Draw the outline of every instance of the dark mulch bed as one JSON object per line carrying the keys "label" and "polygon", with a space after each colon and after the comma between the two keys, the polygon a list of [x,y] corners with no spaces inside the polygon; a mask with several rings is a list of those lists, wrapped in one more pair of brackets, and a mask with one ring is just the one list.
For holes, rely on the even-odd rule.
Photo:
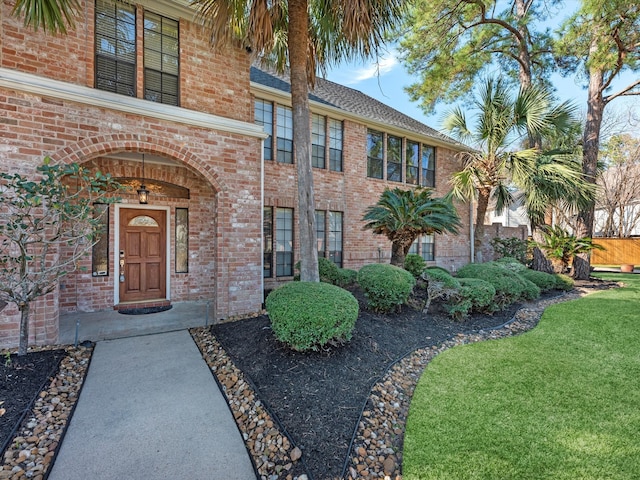
{"label": "dark mulch bed", "polygon": [[383,375],[392,362],[421,347],[439,344],[460,333],[468,333],[501,325],[512,318],[518,307],[514,305],[494,315],[475,315],[460,324],[441,313],[424,314],[405,305],[399,313],[387,315],[375,314],[363,308],[361,295],[355,290],[356,297],[361,301],[361,309],[352,340],[347,345],[311,353],[299,353],[291,351],[273,336],[267,315],[242,321],[241,328],[237,323],[215,324],[211,330],[234,362],[257,387],[258,394],[280,421],[293,440],[303,451],[303,458],[309,473],[315,480],[337,478],[341,475],[355,427],[372,385]]}
{"label": "dark mulch bed", "polygon": [[5,356],[0,357],[0,402],[4,402],[0,407],[0,409],[5,409],[5,413],[0,416],[0,455],[5,450],[7,443],[11,441],[14,432],[23,418],[24,413],[30,409],[36,397],[49,377],[57,371],[59,363],[65,354],[65,350],[45,350],[28,353],[25,357],[18,357],[13,353],[8,362]]}

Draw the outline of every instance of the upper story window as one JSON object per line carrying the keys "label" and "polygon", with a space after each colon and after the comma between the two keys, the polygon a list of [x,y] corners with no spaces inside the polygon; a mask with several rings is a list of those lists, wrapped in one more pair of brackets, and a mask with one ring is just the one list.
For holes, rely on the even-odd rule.
{"label": "upper story window", "polygon": [[135,7],[127,4],[105,0],[97,0],[96,5],[96,38],[95,42],[96,60],[96,87],[99,89],[130,96],[136,97],[136,16]]}
{"label": "upper story window", "polygon": [[384,143],[383,141],[384,135],[380,132],[369,130],[367,134],[367,177],[382,179],[383,177]]}
{"label": "upper story window", "polygon": [[[264,141],[263,148],[264,160],[271,160],[275,158],[278,162],[292,164],[294,163],[293,152],[293,121],[292,108],[257,98],[254,103],[254,123],[263,126],[265,132],[268,136]],[[343,168],[343,121],[333,119],[317,114],[312,114],[311,121],[311,136],[312,164],[314,168],[329,169],[333,171],[342,172]],[[275,133],[275,146],[274,143],[274,131]]]}
{"label": "upper story window", "polygon": [[402,182],[402,138],[390,135],[387,135],[387,178],[389,181]]}
{"label": "upper story window", "polygon": [[403,182],[410,185],[418,185],[428,187],[435,187],[436,152],[435,147],[381,132],[368,129],[367,136],[367,177],[397,182]]}
{"label": "upper story window", "polygon": [[330,170],[341,172],[343,169],[343,124],[341,120],[329,119],[329,141],[330,163]]}
{"label": "upper story window", "polygon": [[326,147],[326,117],[316,114],[312,114],[312,127],[311,131],[312,153],[312,166],[325,169]]}
{"label": "upper story window", "polygon": [[[143,31],[139,34],[143,41],[142,45],[137,43],[136,7],[123,2],[111,0],[96,0],[95,74],[95,88],[134,97],[143,97],[148,100],[177,106],[179,102],[179,30],[177,21],[149,12],[144,13]],[[137,92],[137,66],[139,61],[144,63],[143,76],[143,91]]]}
{"label": "upper story window", "polygon": [[145,11],[144,20],[144,73],[144,95],[145,99],[165,104],[178,105],[179,69],[179,48],[178,37],[179,25],[177,21]]}
{"label": "upper story window", "polygon": [[273,160],[273,149],[272,145],[273,141],[273,103],[262,100],[255,100],[254,116],[254,120],[256,124],[262,125],[268,137],[263,142],[263,154],[265,160]]}
{"label": "upper story window", "polygon": [[293,126],[292,109],[284,106],[278,105],[277,110],[277,162],[293,164]]}
{"label": "upper story window", "polygon": [[427,145],[422,145],[422,162],[421,169],[422,173],[421,186],[431,187],[435,187],[435,148]]}
{"label": "upper story window", "polygon": [[417,142],[409,141],[409,139],[406,143],[405,153],[406,163],[406,175],[405,179],[406,183],[410,184],[417,185],[419,181],[419,145]]}

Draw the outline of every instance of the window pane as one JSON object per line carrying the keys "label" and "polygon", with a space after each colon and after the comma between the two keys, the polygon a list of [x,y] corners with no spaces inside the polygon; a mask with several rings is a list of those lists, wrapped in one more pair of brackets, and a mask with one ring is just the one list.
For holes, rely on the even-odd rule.
{"label": "window pane", "polygon": [[293,125],[292,112],[291,108],[279,105],[277,106],[277,124],[276,128],[277,132],[277,140],[276,144],[277,152],[277,161],[284,163],[293,163]]}
{"label": "window pane", "polygon": [[368,131],[367,138],[367,149],[368,153],[367,166],[367,177],[376,178],[383,179],[383,157],[384,151],[383,136],[382,132]]}
{"label": "window pane", "polygon": [[417,142],[407,141],[405,150],[406,154],[406,183],[411,184],[418,185],[419,176],[419,145]]}
{"label": "window pane", "polygon": [[337,171],[341,172],[343,168],[342,161],[343,139],[343,126],[341,121],[330,119],[329,122],[329,128],[330,166],[331,171]]}
{"label": "window pane", "polygon": [[273,103],[262,100],[256,100],[255,104],[254,119],[255,123],[263,126],[263,128],[269,136],[264,140],[263,147],[265,160],[272,160],[273,158],[272,154],[273,128]]}
{"label": "window pane", "polygon": [[96,88],[130,96],[136,96],[135,83],[135,68],[136,58],[135,35],[135,8],[122,3],[103,0],[96,2],[96,27],[95,48]]}
{"label": "window pane", "polygon": [[343,216],[342,212],[329,212],[329,258],[340,267],[342,267],[343,234]]}
{"label": "window pane", "polygon": [[278,208],[276,211],[276,276],[293,276],[293,210],[286,208]]}
{"label": "window pane", "polygon": [[270,207],[264,207],[263,210],[263,277],[272,277],[273,261],[273,209]]}
{"label": "window pane", "polygon": [[422,145],[421,179],[421,185],[429,187],[435,187],[435,148],[427,145]]}
{"label": "window pane", "polygon": [[326,212],[317,210],[315,212],[316,229],[317,243],[318,256],[325,257],[325,222]]}
{"label": "window pane", "polygon": [[387,140],[387,179],[391,181],[402,182],[402,138],[388,135]]}
{"label": "window pane", "polygon": [[144,23],[144,52],[145,74],[145,99],[161,103],[177,105],[179,96],[179,46],[177,37],[178,25],[177,21],[149,12],[145,12]]}
{"label": "window pane", "polygon": [[431,235],[426,235],[422,237],[421,252],[422,258],[426,261],[432,261],[435,259],[434,250],[434,243],[435,237],[432,233]]}
{"label": "window pane", "polygon": [[319,168],[325,168],[325,158],[326,136],[326,129],[325,125],[326,119],[325,117],[317,114],[312,114],[312,127],[311,131],[312,149],[312,166]]}

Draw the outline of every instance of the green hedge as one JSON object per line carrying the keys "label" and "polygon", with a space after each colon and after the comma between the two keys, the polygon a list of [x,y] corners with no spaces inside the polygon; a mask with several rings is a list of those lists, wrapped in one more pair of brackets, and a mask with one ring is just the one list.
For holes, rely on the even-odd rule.
{"label": "green hedge", "polygon": [[363,267],[359,270],[357,279],[367,298],[369,307],[375,311],[384,313],[389,312],[406,302],[413,289],[416,281],[412,274],[401,268],[387,264],[371,264]]}
{"label": "green hedge", "polygon": [[271,321],[272,330],[277,338],[295,350],[302,351],[315,350],[329,343],[342,342],[350,340],[359,312],[358,302],[351,293],[339,287],[321,282],[290,282],[272,291],[266,299],[266,308]]}
{"label": "green hedge", "polygon": [[528,269],[520,273],[521,276],[537,285],[541,291],[545,292],[556,288],[556,279],[553,274],[548,273],[534,270]]}
{"label": "green hedge", "polygon": [[[346,269],[339,268],[335,263],[324,257],[319,257],[318,259],[319,275],[320,281],[341,287],[344,287],[355,283],[357,274],[355,271]],[[300,262],[298,261],[294,266],[296,271],[300,271]],[[300,280],[300,274],[296,273],[294,276],[294,280]]]}
{"label": "green hedge", "polygon": [[536,285],[509,269],[490,263],[482,264],[470,264],[466,265],[459,270],[457,276],[459,278],[478,278],[486,281],[492,284],[496,291],[495,302],[498,307],[502,308],[510,304],[523,299],[532,299],[537,298],[540,294],[540,290]]}
{"label": "green hedge", "polygon": [[408,271],[416,278],[420,277],[426,267],[426,263],[420,255],[416,254],[408,254],[405,258],[404,265],[404,269]]}
{"label": "green hedge", "polygon": [[449,314],[456,320],[461,320],[468,316],[471,312],[476,311],[490,313],[496,311],[496,307],[494,301],[496,290],[490,283],[480,279],[474,278],[457,278],[460,286],[455,295],[452,295],[445,306]]}
{"label": "green hedge", "polygon": [[560,290],[569,291],[574,288],[575,282],[572,278],[566,275],[562,274],[554,274],[556,282],[555,288]]}

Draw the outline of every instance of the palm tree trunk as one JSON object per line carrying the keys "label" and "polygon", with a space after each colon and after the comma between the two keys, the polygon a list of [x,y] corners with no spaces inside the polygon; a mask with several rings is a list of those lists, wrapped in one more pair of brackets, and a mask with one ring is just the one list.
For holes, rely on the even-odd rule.
{"label": "palm tree trunk", "polygon": [[298,184],[298,203],[300,254],[300,277],[301,281],[319,282],[319,277],[316,238],[314,193],[311,154],[310,113],[308,94],[309,88],[307,66],[308,26],[308,0],[290,0],[289,5],[289,24],[288,29],[289,47],[290,77],[292,100],[295,161],[297,166]]}
{"label": "palm tree trunk", "polygon": [[390,261],[391,265],[395,265],[403,269],[405,257],[405,249],[403,245],[399,242],[392,242],[392,253]]}
{"label": "palm tree trunk", "polygon": [[[604,109],[606,105],[602,92],[604,77],[602,70],[591,70],[590,75],[588,93],[588,106],[587,115],[583,137],[583,174],[585,181],[595,184],[596,180],[600,133]],[[575,234],[577,238],[592,237],[593,231],[595,202],[592,201],[588,207],[580,211],[578,215],[577,228]],[[575,279],[587,280],[590,275],[590,252],[577,254],[574,260],[574,275]],[[591,50],[597,49],[597,45],[594,40]]]}
{"label": "palm tree trunk", "polygon": [[479,262],[482,261],[482,254],[479,248],[483,245],[484,229],[484,221],[488,206],[490,195],[490,190],[480,188],[478,191],[476,214],[474,243],[476,259],[475,260]]}

